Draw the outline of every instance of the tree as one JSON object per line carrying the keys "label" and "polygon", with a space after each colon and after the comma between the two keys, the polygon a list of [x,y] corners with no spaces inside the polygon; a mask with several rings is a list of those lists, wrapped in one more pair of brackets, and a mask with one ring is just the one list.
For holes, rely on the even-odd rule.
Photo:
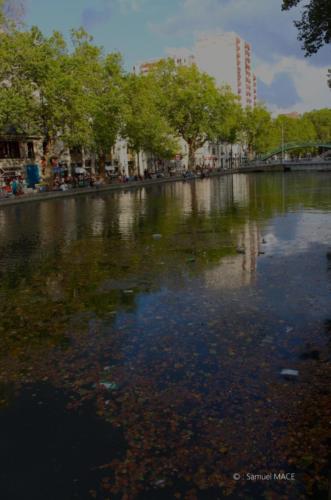
{"label": "tree", "polygon": [[[295,25],[298,29],[298,39],[304,43],[302,47],[306,56],[310,56],[315,53],[324,45],[330,43],[331,39],[331,4],[330,0],[309,0],[308,2],[303,8],[301,20],[295,21]],[[282,9],[284,10],[288,10],[300,4],[302,0],[283,0]]]}
{"label": "tree", "polygon": [[82,29],[72,31],[72,42],[74,49],[73,53],[67,55],[65,71],[70,80],[70,97],[68,118],[62,137],[65,144],[71,147],[79,147],[83,150],[87,149],[98,154],[100,175],[104,177],[106,155],[111,149],[115,142],[122,124],[122,113],[124,102],[122,88],[123,72],[120,54],[110,54],[104,55],[102,49],[92,44],[92,37]]}
{"label": "tree", "polygon": [[126,108],[124,79],[121,56],[117,53],[113,53],[106,56],[101,63],[101,71],[94,100],[94,109],[92,117],[92,147],[98,155],[99,159],[99,171],[101,176],[104,176],[106,152],[111,150],[124,126],[124,120]]}
{"label": "tree", "polygon": [[331,143],[331,109],[325,108],[324,109],[316,110],[311,111],[304,114],[304,118],[308,121],[313,125],[315,130],[316,138],[319,142]]}
{"label": "tree", "polygon": [[[1,93],[3,98],[2,109],[6,111],[6,117],[7,125],[17,124],[17,131],[27,134],[32,133],[41,135],[44,139],[44,155],[51,155],[53,146],[60,135],[64,133],[70,116],[70,105],[75,89],[71,75],[66,72],[67,64],[67,47],[62,35],[56,32],[49,38],[44,37],[39,28],[33,27],[30,31],[23,32],[15,30],[1,34],[0,67]],[[17,108],[13,106],[7,109],[7,104],[11,102],[14,95],[22,105]],[[24,114],[20,113],[21,109],[24,109]]]}
{"label": "tree", "polygon": [[[316,138],[316,132],[313,124],[306,116],[298,117],[293,117],[285,115],[279,115],[273,122],[272,147],[269,149],[280,147],[282,143],[296,143],[296,144],[313,142]],[[307,150],[307,147],[300,149],[296,149],[290,150],[290,153],[296,156],[305,150]],[[312,150],[310,146],[309,150]]]}
{"label": "tree", "polygon": [[161,90],[160,108],[167,117],[169,123],[178,136],[185,140],[188,145],[189,153],[189,167],[194,167],[196,150],[202,147],[207,140],[216,140],[220,132],[219,121],[220,117],[219,112],[222,107],[221,101],[224,97],[216,86],[214,79],[205,73],[199,71],[196,65],[188,66],[176,66],[172,60],[168,60],[159,62],[152,72],[158,86]]}
{"label": "tree", "polygon": [[[121,107],[119,103],[123,100],[119,86],[122,70],[119,56],[115,54],[104,56],[101,49],[92,44],[92,38],[82,29],[72,31],[72,41],[73,49],[71,53],[62,35],[56,32],[48,38],[43,35],[39,29],[35,27],[25,32],[14,29],[1,33],[0,56],[0,129],[9,125],[19,132],[26,134],[39,134],[44,140],[44,153],[46,157],[52,154],[56,143],[62,142],[64,146],[83,146],[97,151],[102,156],[114,143],[120,127],[119,115]],[[51,172],[48,164],[47,176],[50,177]]]}
{"label": "tree", "polygon": [[230,88],[225,86],[219,90],[219,95],[217,111],[217,140],[221,142],[226,142],[233,145],[239,140],[240,132],[242,128],[243,114],[243,110],[237,96],[232,93]]}
{"label": "tree", "polygon": [[273,140],[273,132],[271,115],[264,105],[258,103],[254,108],[248,107],[244,110],[242,122],[242,129],[243,139],[248,148],[248,154],[249,160],[253,158],[255,154],[262,154],[269,150]]}
{"label": "tree", "polygon": [[176,132],[170,125],[159,106],[160,98],[159,88],[153,75],[128,75],[126,79],[125,89],[126,101],[126,111],[125,124],[123,130],[123,135],[128,138],[131,147],[137,155],[139,163],[139,153],[143,150],[151,152],[161,156],[171,158],[175,154],[177,147],[177,142],[174,137]]}

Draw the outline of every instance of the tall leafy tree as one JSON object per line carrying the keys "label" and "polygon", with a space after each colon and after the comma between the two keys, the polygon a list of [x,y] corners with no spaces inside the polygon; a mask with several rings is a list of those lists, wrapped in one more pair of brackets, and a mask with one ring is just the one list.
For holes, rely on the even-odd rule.
{"label": "tall leafy tree", "polygon": [[325,109],[315,110],[311,111],[304,114],[304,118],[308,121],[314,126],[317,141],[328,143],[331,143],[331,109],[327,108],[323,108]]}
{"label": "tall leafy tree", "polygon": [[126,99],[126,111],[125,124],[123,130],[123,134],[128,138],[130,146],[137,154],[139,162],[139,153],[144,150],[151,152],[164,157],[171,157],[175,154],[177,147],[177,142],[175,138],[175,131],[171,126],[166,116],[159,107],[160,97],[160,90],[153,75],[128,75],[126,79],[125,91]]}
{"label": "tall leafy tree", "polygon": [[[313,124],[306,116],[298,117],[293,117],[285,115],[279,115],[273,122],[273,147],[279,147],[284,140],[284,144],[289,143],[303,144],[311,142],[316,139],[316,131]],[[302,151],[295,148],[292,153],[296,155]],[[308,148],[304,148],[301,150],[306,150]]]}
{"label": "tall leafy tree", "polygon": [[114,145],[118,136],[123,129],[126,110],[124,75],[122,67],[122,61],[121,57],[117,52],[106,56],[101,63],[101,71],[94,98],[94,103],[92,119],[92,146],[99,158],[99,168],[101,176],[104,176],[106,154]]}
{"label": "tall leafy tree", "polygon": [[226,87],[222,87],[219,91],[219,96],[217,110],[217,117],[216,117],[218,126],[217,135],[217,139],[222,142],[226,142],[230,144],[235,144],[240,138],[240,133],[242,128],[243,114],[243,110],[240,104],[237,96],[232,93],[230,88]]}
{"label": "tall leafy tree", "polygon": [[273,141],[273,134],[271,114],[263,104],[257,104],[254,108],[247,107],[244,111],[242,121],[242,131],[243,141],[247,144],[249,160],[253,158],[255,154],[261,154],[269,150]]}
{"label": "tall leafy tree", "polygon": [[[5,117],[9,125],[16,123],[19,131],[27,133],[40,133],[45,139],[45,154],[51,153],[52,147],[59,136],[65,129],[70,112],[70,105],[73,89],[71,75],[66,72],[67,51],[65,42],[61,34],[55,32],[51,37],[46,38],[37,27],[33,27],[30,31],[23,32],[15,30],[9,33],[2,34],[0,54],[0,75],[2,99],[2,110],[6,109],[8,101],[10,103],[14,95],[22,105],[17,108],[11,107]],[[24,119],[19,113],[24,107]]]}
{"label": "tall leafy tree", "polygon": [[216,140],[220,132],[219,121],[219,113],[222,108],[224,98],[216,86],[214,79],[205,73],[199,71],[196,65],[188,66],[176,66],[172,60],[162,61],[155,67],[153,74],[162,92],[162,98],[160,102],[160,107],[166,115],[171,126],[178,136],[185,140],[188,145],[189,155],[189,166],[194,167],[196,150],[202,147],[207,140]]}

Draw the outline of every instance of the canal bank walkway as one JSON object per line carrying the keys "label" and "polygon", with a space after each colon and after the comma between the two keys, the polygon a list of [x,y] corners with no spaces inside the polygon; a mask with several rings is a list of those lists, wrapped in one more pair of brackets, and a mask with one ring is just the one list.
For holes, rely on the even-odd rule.
{"label": "canal bank walkway", "polygon": [[[43,193],[37,193],[25,194],[15,197],[0,199],[0,207],[38,201],[43,201],[89,194],[97,194],[114,191],[123,191],[142,188],[143,187],[179,181],[184,182],[195,180],[201,177],[192,175],[185,177],[181,176],[173,176],[164,178],[150,179],[121,183],[107,184],[84,188],[73,188],[66,191],[54,191]],[[207,177],[217,177],[239,173],[247,173],[297,171],[310,172],[314,171],[331,172],[331,162],[288,162],[284,163],[280,162],[276,162],[269,164],[257,161],[248,165],[236,168],[211,172]]]}
{"label": "canal bank walkway", "polygon": [[[180,176],[174,176],[172,177],[154,179],[148,179],[140,181],[135,181],[123,183],[118,183],[101,185],[83,188],[73,188],[66,191],[52,191],[50,192],[25,194],[18,196],[13,196],[9,198],[0,199],[0,208],[6,206],[39,201],[43,201],[89,194],[97,194],[114,191],[123,191],[137,189],[144,187],[179,181],[186,182],[199,179],[199,176],[186,177]],[[212,173],[208,176],[206,178],[223,176],[248,171],[242,168],[221,171]]]}

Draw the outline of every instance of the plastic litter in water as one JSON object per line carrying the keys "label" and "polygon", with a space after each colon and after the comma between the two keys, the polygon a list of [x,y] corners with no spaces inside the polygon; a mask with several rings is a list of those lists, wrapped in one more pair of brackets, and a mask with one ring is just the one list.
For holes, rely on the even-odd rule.
{"label": "plastic litter in water", "polygon": [[160,234],[153,234],[153,239],[158,240],[162,238],[162,235]]}

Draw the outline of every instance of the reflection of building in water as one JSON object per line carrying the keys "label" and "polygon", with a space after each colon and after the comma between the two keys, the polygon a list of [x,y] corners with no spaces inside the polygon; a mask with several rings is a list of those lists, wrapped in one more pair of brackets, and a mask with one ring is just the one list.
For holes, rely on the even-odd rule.
{"label": "reflection of building in water", "polygon": [[140,216],[145,216],[146,212],[146,188],[142,188],[136,191],[130,191],[126,193],[121,194],[118,198],[118,219],[119,231],[122,236],[126,238],[132,238],[132,229],[135,223]]}
{"label": "reflection of building in water", "polygon": [[104,231],[105,218],[105,214],[106,204],[104,199],[100,198],[96,198],[91,200],[91,228],[93,236],[102,236]]}
{"label": "reflection of building in water", "polygon": [[211,201],[210,205],[212,210],[215,212],[219,212],[233,205],[233,177],[234,176],[230,175],[210,180],[212,188],[211,195]]}
{"label": "reflection of building in water", "polygon": [[211,191],[211,183],[208,179],[206,182],[198,182],[193,184],[194,188],[192,195],[196,197],[196,200],[194,200],[197,212],[202,213],[210,213],[211,209],[212,200]]}
{"label": "reflection of building in water", "polygon": [[257,260],[259,249],[259,242],[260,240],[258,224],[249,220],[240,231],[238,230],[237,246],[245,249],[245,254],[240,254],[233,256],[223,257],[217,267],[210,269],[205,272],[205,277],[206,285],[211,288],[228,288],[232,289],[237,288],[251,284],[255,280],[257,265]]}
{"label": "reflection of building in water", "polygon": [[232,176],[233,182],[233,201],[240,206],[247,206],[249,202],[249,178],[247,175],[239,174],[235,174]]}
{"label": "reflection of building in water", "polygon": [[194,182],[189,181],[182,184],[176,184],[175,191],[175,195],[181,206],[183,214],[191,214],[194,210],[200,213],[210,214],[212,212],[219,212],[233,205],[234,202],[241,206],[247,206],[249,199],[249,181],[247,175],[235,174],[237,175],[226,176],[218,178],[206,179],[202,181]]}

